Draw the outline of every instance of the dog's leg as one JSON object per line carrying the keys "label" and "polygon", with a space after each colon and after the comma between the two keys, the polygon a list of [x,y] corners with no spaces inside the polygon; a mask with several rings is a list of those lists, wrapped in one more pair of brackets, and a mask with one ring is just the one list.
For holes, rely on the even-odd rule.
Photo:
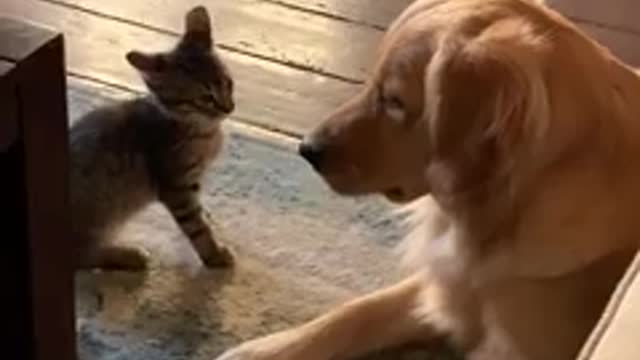
{"label": "dog's leg", "polygon": [[444,298],[436,299],[432,307],[423,308],[423,302],[432,300],[432,296],[440,296],[439,291],[432,292],[431,285],[425,284],[425,278],[421,275],[416,275],[396,285],[350,302],[300,327],[274,334],[270,336],[249,342],[222,355],[218,360],[326,360],[349,359],[375,350],[411,342],[429,342],[449,335],[449,326],[457,323],[444,315],[436,314],[431,316],[429,308],[439,312],[449,307],[442,302]]}

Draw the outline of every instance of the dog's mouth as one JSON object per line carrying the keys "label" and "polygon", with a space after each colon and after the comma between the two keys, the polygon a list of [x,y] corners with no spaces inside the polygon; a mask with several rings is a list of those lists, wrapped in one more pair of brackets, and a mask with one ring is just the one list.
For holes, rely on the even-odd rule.
{"label": "dog's mouth", "polygon": [[392,202],[401,203],[406,202],[410,200],[410,198],[407,191],[401,187],[392,187],[382,192],[385,197]]}
{"label": "dog's mouth", "polygon": [[417,191],[408,187],[397,186],[395,187],[391,187],[381,193],[390,201],[394,203],[407,203],[412,201],[424,195],[426,193],[421,191]]}
{"label": "dog's mouth", "polygon": [[334,172],[326,171],[320,174],[332,189],[334,191],[339,194],[349,196],[359,196],[371,194],[381,194],[393,203],[408,203],[418,198],[428,192],[425,188],[419,186],[401,185],[385,188],[374,182],[366,181],[367,178],[361,173],[359,169],[354,166],[343,170]]}

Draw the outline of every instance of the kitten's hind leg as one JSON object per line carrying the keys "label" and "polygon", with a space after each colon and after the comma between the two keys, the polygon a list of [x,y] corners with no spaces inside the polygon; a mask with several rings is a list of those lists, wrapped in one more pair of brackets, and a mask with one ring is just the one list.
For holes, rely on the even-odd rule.
{"label": "kitten's hind leg", "polygon": [[96,269],[111,270],[134,271],[142,271],[147,269],[149,260],[149,256],[147,251],[140,247],[130,245],[116,244],[102,241],[91,244],[80,259],[78,269]]}
{"label": "kitten's hind leg", "polygon": [[181,229],[189,239],[200,258],[205,265],[212,268],[221,267],[228,267],[234,264],[234,257],[231,251],[216,239],[221,236],[221,232],[219,228],[214,230],[215,224],[202,205],[199,199],[197,191],[193,190],[194,187],[190,187],[182,191],[166,191],[161,194],[161,200],[168,209]]}

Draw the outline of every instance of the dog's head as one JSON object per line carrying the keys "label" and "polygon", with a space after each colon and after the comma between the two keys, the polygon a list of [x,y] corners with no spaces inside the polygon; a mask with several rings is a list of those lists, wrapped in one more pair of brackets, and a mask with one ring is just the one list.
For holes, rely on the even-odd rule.
{"label": "dog's head", "polygon": [[[380,193],[395,201],[409,201],[432,192],[443,196],[472,195],[476,189],[507,185],[504,178],[517,166],[528,167],[542,166],[551,153],[562,151],[554,144],[567,144],[566,139],[559,139],[571,131],[571,125],[556,124],[551,135],[550,120],[553,106],[564,107],[564,94],[554,101],[547,79],[554,73],[580,72],[579,65],[572,64],[571,52],[578,46],[581,51],[594,51],[593,44],[584,39],[572,39],[569,45],[563,43],[563,32],[576,37],[574,29],[561,22],[539,4],[522,0],[422,0],[415,3],[400,16],[385,35],[373,74],[361,92],[334,112],[300,144],[300,152],[338,193],[349,195]],[[570,85],[579,89],[579,77]]]}
{"label": "dog's head", "polygon": [[388,33],[380,50],[380,58],[374,69],[374,74],[367,82],[362,91],[335,111],[316,129],[304,139],[300,146],[300,152],[338,193],[353,195],[375,193],[384,193],[388,198],[400,201],[416,197],[429,191],[429,185],[425,180],[424,169],[430,158],[430,146],[427,125],[422,119],[425,108],[425,91],[423,75],[432,51],[427,44],[418,44],[419,38],[401,38]]}

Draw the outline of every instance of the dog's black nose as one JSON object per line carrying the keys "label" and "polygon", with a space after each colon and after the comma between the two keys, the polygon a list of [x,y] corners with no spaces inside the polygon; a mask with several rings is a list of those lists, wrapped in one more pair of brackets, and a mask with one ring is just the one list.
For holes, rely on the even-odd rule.
{"label": "dog's black nose", "polygon": [[322,146],[320,146],[311,142],[306,141],[302,141],[299,146],[298,150],[300,155],[304,158],[317,170],[320,168],[323,157],[323,150]]}

